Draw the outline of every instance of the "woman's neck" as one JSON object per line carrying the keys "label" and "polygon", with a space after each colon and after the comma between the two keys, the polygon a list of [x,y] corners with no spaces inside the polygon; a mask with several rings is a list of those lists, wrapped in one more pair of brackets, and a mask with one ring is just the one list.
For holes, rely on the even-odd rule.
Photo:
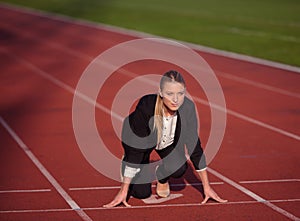
{"label": "woman's neck", "polygon": [[176,113],[176,111],[173,111],[168,108],[165,106],[164,105],[163,114],[166,118],[167,117],[174,116]]}

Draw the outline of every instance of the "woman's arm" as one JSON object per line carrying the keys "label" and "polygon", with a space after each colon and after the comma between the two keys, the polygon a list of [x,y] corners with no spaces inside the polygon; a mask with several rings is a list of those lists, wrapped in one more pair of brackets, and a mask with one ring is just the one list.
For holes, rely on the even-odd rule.
{"label": "woman's arm", "polygon": [[120,204],[121,203],[122,203],[127,207],[129,207],[132,206],[127,203],[127,197],[129,186],[132,178],[124,177],[123,182],[122,182],[120,190],[115,197],[110,203],[104,205],[103,207],[110,208],[114,207]]}
{"label": "woman's arm", "polygon": [[202,182],[203,187],[204,191],[205,198],[204,199],[202,202],[202,204],[206,203],[208,200],[209,199],[211,198],[218,202],[223,203],[227,202],[227,200],[225,200],[219,197],[216,192],[212,189],[209,183],[207,172],[207,171],[205,168],[204,170],[198,171],[199,176]]}
{"label": "woman's arm", "polygon": [[195,106],[191,101],[187,100],[186,105],[186,112],[184,116],[186,117],[187,123],[186,125],[188,125],[186,131],[187,136],[186,137],[186,145],[190,158],[190,159],[193,164],[196,171],[197,171],[202,182],[205,197],[203,201],[202,202],[203,204],[207,202],[209,198],[211,198],[217,201],[222,203],[227,202],[227,200],[221,199],[210,186],[206,168],[206,160],[205,156],[198,134],[198,128],[196,112]]}
{"label": "woman's arm", "polygon": [[[156,99],[156,95],[148,95],[141,98],[135,110],[129,116],[125,118],[123,122],[122,133],[122,145],[124,149],[124,156],[122,160],[125,165],[125,171],[122,171],[123,181],[120,190],[112,201],[104,206],[105,207],[110,208],[118,205],[122,202],[126,207],[130,206],[127,202],[127,197],[129,186],[133,177],[140,171],[139,165],[142,164],[145,157],[145,153],[149,151],[148,145],[149,145],[148,138],[151,134],[151,129],[149,126],[149,122],[150,118],[148,112],[154,111],[154,108]],[[152,146],[156,146],[156,140],[154,145]]]}

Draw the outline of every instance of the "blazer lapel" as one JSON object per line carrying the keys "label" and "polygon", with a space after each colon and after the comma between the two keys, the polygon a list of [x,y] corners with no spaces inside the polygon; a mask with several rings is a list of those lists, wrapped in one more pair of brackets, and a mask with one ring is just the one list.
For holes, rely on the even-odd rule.
{"label": "blazer lapel", "polygon": [[174,139],[174,143],[173,143],[175,147],[177,145],[181,132],[181,118],[178,110],[177,113],[177,119],[175,133]]}

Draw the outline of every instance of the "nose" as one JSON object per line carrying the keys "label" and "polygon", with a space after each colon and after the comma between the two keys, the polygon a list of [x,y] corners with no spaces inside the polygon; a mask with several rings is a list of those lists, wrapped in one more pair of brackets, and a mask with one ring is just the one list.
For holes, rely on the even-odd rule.
{"label": "nose", "polygon": [[176,103],[177,103],[178,99],[178,95],[175,94],[173,97],[173,102]]}

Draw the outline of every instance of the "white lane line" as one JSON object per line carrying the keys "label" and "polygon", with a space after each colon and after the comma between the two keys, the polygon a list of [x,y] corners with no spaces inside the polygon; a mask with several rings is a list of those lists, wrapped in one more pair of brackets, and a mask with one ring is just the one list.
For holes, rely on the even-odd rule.
{"label": "white lane line", "polygon": [[[218,203],[214,203],[210,202],[205,204],[197,203],[189,203],[173,204],[153,205],[146,205],[140,206],[124,207],[104,208],[105,207],[91,208],[82,208],[85,210],[104,210],[111,209],[109,210],[120,209],[131,209],[131,208],[135,209],[154,208],[173,207],[188,207],[193,206],[197,207],[208,206],[224,206],[228,205],[251,204],[258,204],[262,202],[254,201],[232,201],[234,202]],[[269,202],[279,203],[282,202],[299,202],[300,200],[300,199],[286,199],[288,200],[282,199],[284,200],[270,200]]]}
{"label": "white lane line", "polygon": [[92,219],[84,212],[81,209],[75,201],[69,195],[62,187],[57,181],[42,164],[33,153],[26,145],[16,133],[6,122],[1,116],[0,118],[0,122],[2,125],[12,137],[18,144],[19,146],[25,153],[34,164],[45,177],[52,185],[62,197],[69,205],[72,209],[78,213],[81,218],[85,221],[91,221]]}
{"label": "white lane line", "polygon": [[264,183],[276,183],[285,182],[283,183],[290,182],[300,182],[300,179],[277,179],[275,180],[260,180],[244,181],[239,181],[239,183],[249,184]]}
{"label": "white lane line", "polygon": [[291,138],[298,140],[300,140],[300,136],[298,135],[287,131],[268,124],[255,119],[239,113],[235,111],[231,110],[227,108],[226,109],[223,107],[209,102],[205,100],[201,99],[197,97],[193,97],[194,100],[200,103],[211,107],[224,112],[227,112],[227,114],[231,115],[238,118],[251,123],[273,131]]}
{"label": "white lane line", "polygon": [[[251,180],[239,181],[239,183],[244,184],[250,184],[269,183],[277,183],[296,182],[300,182],[300,179],[272,179],[270,180]],[[107,190],[118,189],[121,187],[119,186],[97,186],[93,187],[77,187],[69,188],[70,191],[74,191],[103,190]],[[28,189],[24,190],[0,190],[0,194],[3,193],[22,193],[49,192],[52,190],[50,189]],[[196,183],[186,183],[174,184],[170,184],[171,187],[178,187],[197,186],[202,186],[202,182],[198,182]],[[225,183],[223,182],[210,182],[211,185],[222,185]],[[152,185],[152,189],[156,187],[156,185]]]}
{"label": "white lane line", "polygon": [[236,76],[235,75],[223,72],[216,71],[216,75],[220,76],[221,77],[229,79],[237,82],[242,83],[255,87],[277,93],[284,95],[293,97],[298,98],[300,98],[300,94],[298,93],[291,92],[280,88],[275,87],[258,82],[253,81],[251,80]]}
{"label": "white lane line", "polygon": [[291,42],[295,43],[299,43],[300,42],[299,38],[293,36],[287,35],[276,34],[276,35],[266,32],[256,30],[244,29],[239,28],[235,27],[228,27],[230,28],[226,28],[225,31],[228,32],[235,34],[247,36],[255,36],[265,38],[269,38],[272,34],[272,38],[275,39],[283,41]]}
{"label": "white lane line", "polygon": [[[269,183],[296,182],[300,182],[300,179],[279,179],[275,180],[255,180],[243,181],[239,181],[239,183],[244,184],[250,184],[265,183]],[[99,190],[107,190],[120,189],[120,186],[96,186],[94,187],[73,187],[68,189],[71,191],[80,191]],[[200,182],[196,182],[198,183],[190,183],[174,184],[170,184],[171,187],[176,187],[195,186],[202,186],[202,183]],[[225,183],[223,182],[210,182],[211,185],[222,185]],[[152,188],[155,188],[156,186],[157,185],[152,185]]]}
{"label": "white lane line", "polygon": [[62,209],[56,208],[58,209],[39,209],[33,210],[35,209],[21,210],[4,210],[0,211],[0,214],[4,214],[17,213],[34,213],[51,212],[65,212],[72,211],[74,210],[69,208],[67,209]]}
{"label": "white lane line", "polygon": [[[202,183],[200,183],[196,182],[198,183],[193,183],[179,184],[170,184],[171,187],[176,187],[180,186],[178,187],[187,186],[202,186]],[[211,185],[222,185],[225,183],[223,182],[210,182]]]}
{"label": "white lane line", "polygon": [[220,179],[225,182],[249,196],[259,202],[260,202],[269,207],[275,211],[283,215],[292,220],[299,221],[300,219],[300,218],[299,218],[285,210],[279,207],[267,200],[263,198],[251,191],[242,186],[230,179],[224,176],[218,172],[210,168],[207,168],[208,171]]}
{"label": "white lane line", "polygon": [[[93,190],[105,190],[116,189],[120,189],[120,186],[97,186],[93,187],[77,187],[69,188],[70,191],[76,191]],[[201,183],[184,183],[180,184],[170,184],[171,187],[177,187],[194,186],[200,186],[203,184]],[[224,184],[224,182],[210,182],[211,185],[220,185]],[[157,185],[152,185],[152,188],[155,188],[156,186]]]}
{"label": "white lane line", "polygon": [[[217,206],[238,205],[243,204],[241,205],[250,204],[259,204],[262,202],[254,201],[233,201],[231,202],[223,203],[219,203],[209,202],[205,204],[197,203],[193,203],[167,204],[159,205],[155,204],[153,205],[149,205],[135,206],[133,205],[130,207],[121,206],[112,208],[98,207],[90,207],[82,208],[82,210],[86,211],[105,210],[126,209],[124,210],[137,209],[153,208],[174,207],[188,207],[192,206],[197,207]],[[47,209],[43,210],[4,210],[0,211],[0,214],[19,213],[33,213],[54,212],[65,212],[72,211],[72,209]],[[270,200],[269,202],[273,203],[277,203],[300,202],[300,199],[279,199],[277,200]]]}
{"label": "white lane line", "polygon": [[[75,89],[56,78],[52,76],[47,73],[26,60],[15,55],[10,54],[6,49],[0,48],[2,52],[9,54],[13,57],[19,62],[25,65],[32,70],[37,74],[50,81],[56,85],[62,88],[76,96],[77,96],[108,114],[111,115],[122,122],[125,117],[121,116],[95,101],[79,91],[76,91]],[[197,102],[224,112],[231,115],[246,121],[254,124],[281,134],[294,139],[300,140],[300,136],[287,131],[268,124],[247,116],[237,112],[209,102],[203,99],[193,96],[193,99]],[[125,71],[124,74],[135,75],[134,73],[128,73],[128,71]],[[151,82],[151,80],[148,80],[147,83],[152,83],[157,84],[157,82]],[[109,63],[105,65],[110,65]]]}
{"label": "white lane line", "polygon": [[29,189],[27,190],[2,190],[1,189],[0,194],[11,193],[32,193],[47,192],[51,192],[51,189]]}
{"label": "white lane line", "polygon": [[[105,24],[98,22],[94,22],[82,19],[80,19],[64,15],[51,12],[48,12],[23,6],[19,6],[6,3],[1,3],[0,7],[21,13],[25,13],[50,19],[71,24],[81,25],[79,26],[94,28],[100,30],[104,30],[124,35],[131,36],[137,38],[147,38],[151,37],[160,38],[167,38],[159,36],[139,31],[137,31],[111,25]],[[196,44],[195,44],[168,38],[172,40],[182,43],[196,50],[212,54],[219,56],[222,56],[234,59],[253,63],[280,69],[289,71],[294,72],[300,73],[300,68],[298,67],[281,63],[254,57],[246,55],[233,52],[226,51]]]}

